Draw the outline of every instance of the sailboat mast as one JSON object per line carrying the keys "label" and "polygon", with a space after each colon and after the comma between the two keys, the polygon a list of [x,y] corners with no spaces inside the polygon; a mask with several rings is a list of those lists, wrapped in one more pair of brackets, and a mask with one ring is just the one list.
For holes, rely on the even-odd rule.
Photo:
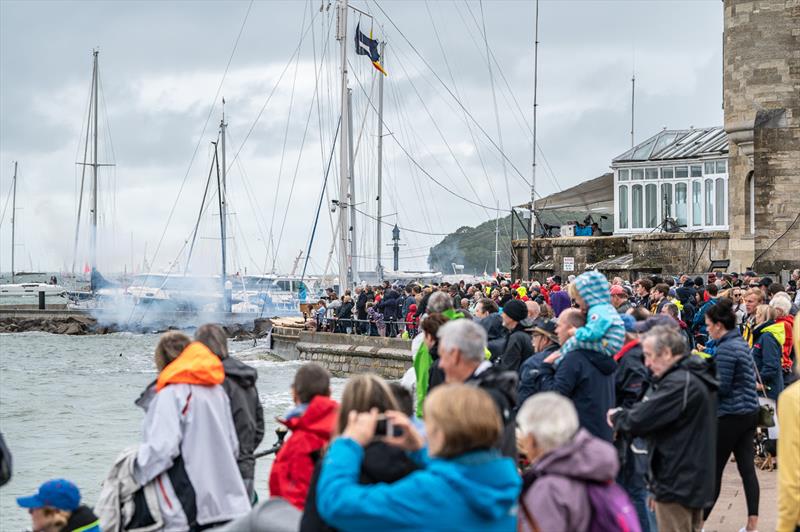
{"label": "sailboat mast", "polygon": [[358,282],[358,260],[356,234],[356,214],[355,205],[356,201],[354,171],[354,152],[352,112],[352,89],[348,88],[348,136],[349,184],[349,192],[348,202],[350,209],[350,229],[349,233],[350,243],[350,264],[348,280],[348,286]]}
{"label": "sailboat mast", "polygon": [[341,88],[340,92],[341,104],[342,130],[340,136],[340,148],[339,197],[338,201],[339,215],[338,219],[339,231],[339,291],[342,296],[349,287],[348,268],[348,225],[347,206],[349,167],[349,153],[348,149],[349,133],[345,128],[349,128],[348,115],[348,96],[347,87],[348,83],[347,50],[348,43],[347,36],[348,0],[339,0],[337,6],[337,39],[340,43],[341,59]]}
{"label": "sailboat mast", "polygon": [[15,235],[16,213],[16,198],[17,172],[18,164],[15,160],[14,165],[14,172],[12,186],[12,200],[11,223],[11,283],[13,284],[15,280]]}
{"label": "sailboat mast", "polygon": [[[227,230],[227,219],[226,176],[226,130],[227,124],[225,123],[224,110],[224,99],[223,102],[223,115],[220,124],[221,158],[221,183],[218,176],[218,193],[219,197],[220,219],[221,255],[222,265],[221,276],[223,296],[225,293],[227,278],[227,252],[226,248]],[[226,307],[225,311],[230,311]]]}
{"label": "sailboat mast", "polygon": [[93,121],[93,142],[92,185],[92,199],[91,218],[90,249],[91,271],[90,276],[94,272],[97,266],[97,225],[98,203],[98,95],[98,60],[99,50],[93,50],[93,76],[92,99]]}
{"label": "sailboat mast", "polygon": [[539,22],[539,1],[536,0],[535,7],[535,35],[534,58],[533,117],[533,125],[532,134],[533,138],[532,147],[533,152],[532,167],[531,195],[530,199],[529,210],[530,223],[528,239],[527,269],[524,278],[530,280],[533,253],[532,253],[533,239],[535,235],[535,212],[534,208],[536,180],[536,165],[537,117],[537,111],[538,103],[537,99],[538,79],[538,48],[539,42],[538,38]]}
{"label": "sailboat mast", "polygon": [[[381,73],[379,76],[378,129],[377,180],[377,212],[376,245],[376,258],[377,256],[376,268],[379,282],[383,282],[382,249],[382,243],[381,239],[382,233],[382,163],[383,137],[383,110],[384,88],[384,77]],[[385,67],[385,42],[381,42],[380,56]]]}

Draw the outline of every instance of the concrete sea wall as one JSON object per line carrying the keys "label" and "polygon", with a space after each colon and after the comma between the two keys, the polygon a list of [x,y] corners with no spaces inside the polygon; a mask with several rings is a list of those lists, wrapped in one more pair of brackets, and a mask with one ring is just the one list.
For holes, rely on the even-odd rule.
{"label": "concrete sea wall", "polygon": [[300,360],[312,361],[320,364],[336,376],[347,376],[360,373],[375,373],[386,379],[400,379],[413,362],[410,340],[315,332],[302,331],[299,335],[296,347]]}

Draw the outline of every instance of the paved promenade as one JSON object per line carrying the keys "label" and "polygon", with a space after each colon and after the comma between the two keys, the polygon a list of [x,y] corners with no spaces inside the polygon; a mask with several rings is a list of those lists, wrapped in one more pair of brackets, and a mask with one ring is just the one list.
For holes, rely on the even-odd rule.
{"label": "paved promenade", "polygon": [[[740,478],[734,462],[729,462],[725,469],[720,497],[713,511],[705,525],[705,532],[737,532],[745,525],[747,512],[745,496]],[[759,523],[758,528],[760,532],[774,531],[777,519],[777,471],[771,472],[757,470],[760,488]]]}

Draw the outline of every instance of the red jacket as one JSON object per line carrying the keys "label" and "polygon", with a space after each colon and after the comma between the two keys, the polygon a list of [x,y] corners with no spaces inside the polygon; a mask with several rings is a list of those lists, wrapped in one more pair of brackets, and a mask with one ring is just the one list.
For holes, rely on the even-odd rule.
{"label": "red jacket", "polygon": [[792,366],[791,354],[793,346],[793,334],[794,316],[790,315],[778,317],[775,321],[779,323],[783,323],[785,331],[785,339],[782,348],[782,368],[785,370],[791,370]]}
{"label": "red jacket", "polygon": [[269,484],[270,495],[274,497],[282,497],[299,509],[303,511],[315,463],[320,457],[320,451],[328,444],[335,426],[338,413],[338,404],[328,396],[317,396],[312,399],[303,415],[286,421],[285,424],[292,432],[277,454],[270,473]]}

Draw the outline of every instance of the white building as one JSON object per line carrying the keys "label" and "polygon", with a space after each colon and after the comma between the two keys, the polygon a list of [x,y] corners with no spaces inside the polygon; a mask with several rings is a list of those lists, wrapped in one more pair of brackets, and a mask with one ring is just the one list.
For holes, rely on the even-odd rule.
{"label": "white building", "polygon": [[614,177],[615,233],[619,235],[656,232],[662,230],[684,231],[697,232],[728,230],[728,171],[727,167],[728,143],[725,131],[721,127],[681,130],[664,130],[612,160]]}

